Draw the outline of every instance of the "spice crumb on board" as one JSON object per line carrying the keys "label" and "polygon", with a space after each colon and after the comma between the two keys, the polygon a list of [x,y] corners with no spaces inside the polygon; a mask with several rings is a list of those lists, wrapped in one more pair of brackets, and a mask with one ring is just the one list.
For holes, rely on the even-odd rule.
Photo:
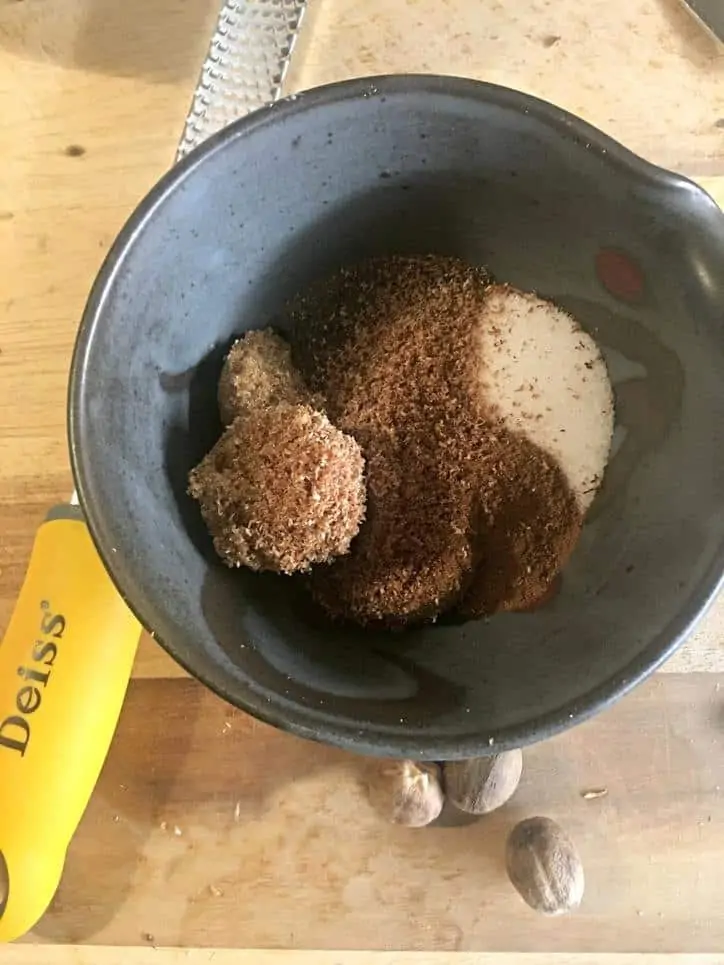
{"label": "spice crumb on board", "polygon": [[592,788],[581,791],[581,797],[585,800],[592,800],[601,798],[608,795],[608,789],[604,787],[597,788]]}

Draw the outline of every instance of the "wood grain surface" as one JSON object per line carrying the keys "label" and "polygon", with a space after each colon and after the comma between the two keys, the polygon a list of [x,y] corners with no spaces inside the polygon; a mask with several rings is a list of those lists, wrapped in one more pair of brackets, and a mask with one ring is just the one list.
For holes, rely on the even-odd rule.
{"label": "wood grain surface", "polygon": [[715,954],[670,954],[642,953],[599,955],[595,954],[542,953],[512,954],[508,953],[349,952],[269,950],[209,949],[196,948],[176,949],[172,948],[75,946],[41,947],[15,946],[4,951],[3,965],[182,965],[277,965],[722,965],[724,956]]}
{"label": "wood grain surface", "polygon": [[[370,761],[286,735],[235,711],[192,680],[134,680],[104,772],[69,854],[64,877],[54,905],[29,938],[35,942],[266,948],[542,952],[716,952],[724,948],[720,871],[724,857],[724,756],[721,752],[724,697],[718,674],[660,675],[594,721],[526,751],[522,786],[507,807],[470,825],[412,830],[391,826],[368,805],[364,789]],[[581,911],[566,918],[547,919],[529,911],[508,883],[503,866],[504,837],[516,821],[539,812],[560,820],[580,848],[588,886]],[[607,788],[606,796],[587,800],[582,794],[592,788]]]}
{"label": "wood grain surface", "polygon": [[171,163],[219,7],[214,0],[128,0],[122,6],[110,0],[65,0],[61,2],[0,0],[0,373],[0,638],[6,625],[23,576],[36,529],[50,506],[69,497],[72,485],[68,461],[65,420],[67,374],[76,330],[91,282],[113,238],[137,202]]}
{"label": "wood grain surface", "polygon": [[485,0],[366,0],[314,0],[287,87],[301,89],[348,77],[389,72],[428,72],[466,76],[510,86],[547,99],[583,117],[653,162],[697,176],[718,175],[724,172],[724,45],[718,44],[690,17],[680,0]]}
{"label": "wood grain surface", "polygon": [[41,947],[15,946],[4,951],[3,965],[182,965],[312,965],[722,965],[724,956],[715,954],[654,954],[641,953],[601,955],[595,954],[540,953],[512,954],[508,953],[349,952],[269,950],[209,949],[196,948],[176,949],[172,948],[75,946]]}

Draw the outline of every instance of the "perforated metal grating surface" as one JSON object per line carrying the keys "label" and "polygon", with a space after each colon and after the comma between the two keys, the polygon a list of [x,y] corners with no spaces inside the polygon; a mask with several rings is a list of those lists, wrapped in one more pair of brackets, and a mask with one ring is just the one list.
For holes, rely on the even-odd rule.
{"label": "perforated metal grating surface", "polygon": [[279,97],[308,0],[229,0],[222,8],[192,103],[177,153],[177,160],[228,123],[274,100]]}

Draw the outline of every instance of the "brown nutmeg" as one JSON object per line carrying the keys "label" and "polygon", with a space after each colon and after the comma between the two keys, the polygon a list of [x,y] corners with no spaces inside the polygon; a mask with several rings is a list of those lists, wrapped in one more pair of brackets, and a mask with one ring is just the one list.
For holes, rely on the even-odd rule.
{"label": "brown nutmeg", "polygon": [[459,808],[469,813],[480,815],[488,813],[502,806],[513,795],[519,784],[522,772],[522,753],[520,748],[487,757],[470,759],[445,763],[443,767],[446,796]]}
{"label": "brown nutmeg", "polygon": [[421,827],[429,824],[439,816],[443,808],[444,798],[438,767],[434,764],[407,761],[385,761],[377,770],[369,783],[369,796],[372,806],[393,823],[411,827]]}
{"label": "brown nutmeg", "polygon": [[547,915],[559,915],[572,910],[580,905],[583,896],[585,883],[583,867],[575,846],[560,826],[548,817],[532,817],[517,824],[508,837],[506,848],[506,866],[510,880],[525,902],[535,910]]}

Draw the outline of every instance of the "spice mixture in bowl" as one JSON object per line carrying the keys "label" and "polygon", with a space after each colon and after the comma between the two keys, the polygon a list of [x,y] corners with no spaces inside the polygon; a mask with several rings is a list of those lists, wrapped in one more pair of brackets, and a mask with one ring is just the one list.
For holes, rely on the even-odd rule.
{"label": "spice mixture in bowl", "polygon": [[592,715],[653,670],[683,639],[719,587],[724,563],[724,411],[721,306],[724,301],[724,217],[708,196],[685,179],[655,168],[573,116],[517,92],[453,78],[387,76],[318,89],[244,119],[210,140],[171,171],[140,206],[113,247],[91,294],[76,347],[70,391],[71,452],[82,505],[102,557],[128,603],[174,657],[221,696],[265,720],[308,737],[379,755],[451,760],[541,739]]}
{"label": "spice mixture in bowl", "polygon": [[[219,442],[191,475],[190,493],[199,500],[220,556],[230,565],[287,573],[311,570],[311,592],[332,617],[401,628],[449,614],[476,618],[507,610],[524,610],[546,600],[580,533],[584,510],[602,477],[613,428],[612,394],[603,359],[592,339],[565,313],[540,299],[494,284],[484,270],[435,256],[379,259],[343,271],[300,300],[292,313],[315,402],[334,420],[343,450],[320,446],[306,432],[311,395],[285,341],[271,331],[251,332],[233,346],[220,379],[220,407],[228,426]],[[250,495],[249,477],[261,462],[270,466],[262,478],[263,500]]]}

